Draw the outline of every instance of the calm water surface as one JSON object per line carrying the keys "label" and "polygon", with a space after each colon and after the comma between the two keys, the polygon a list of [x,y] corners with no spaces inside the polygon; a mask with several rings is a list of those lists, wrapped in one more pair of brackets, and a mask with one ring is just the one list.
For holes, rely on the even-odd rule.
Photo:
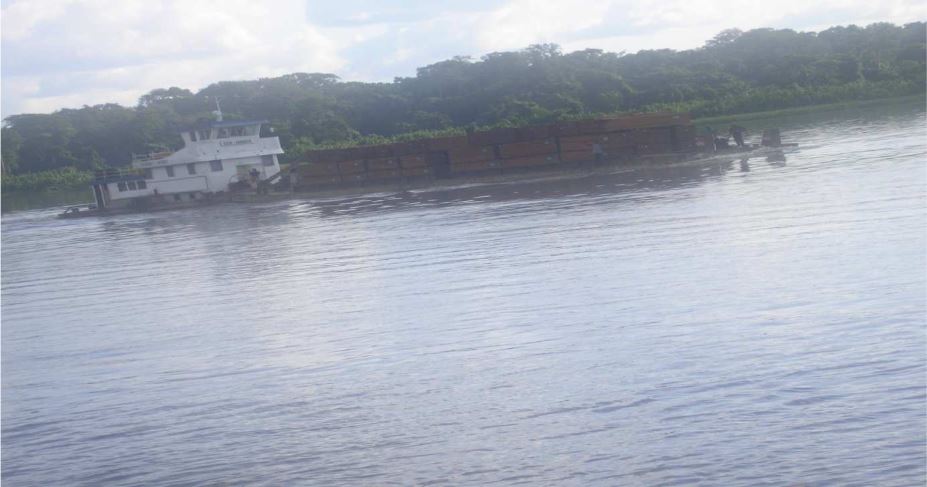
{"label": "calm water surface", "polygon": [[784,162],[756,159],[611,175],[324,201],[290,201],[75,221],[54,221],[51,210],[14,213],[2,219],[2,479],[5,486],[246,484],[267,485],[561,484],[566,485],[923,485],[925,481],[925,316],[927,233],[924,113],[904,112],[868,116],[840,116],[786,126],[786,137],[803,145]]}

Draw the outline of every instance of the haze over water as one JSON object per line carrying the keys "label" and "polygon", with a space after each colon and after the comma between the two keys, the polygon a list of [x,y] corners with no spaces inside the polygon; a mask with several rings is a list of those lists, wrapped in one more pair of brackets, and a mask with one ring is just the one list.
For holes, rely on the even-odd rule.
{"label": "haze over water", "polygon": [[923,110],[870,114],[831,114],[779,123],[787,140],[802,144],[785,162],[756,159],[594,176],[323,201],[305,200],[67,221],[54,220],[53,209],[15,213],[2,219],[2,478],[4,485],[179,485],[202,484],[293,485],[533,484],[594,485],[923,485],[925,481],[925,312],[927,255],[925,201],[927,143]]}

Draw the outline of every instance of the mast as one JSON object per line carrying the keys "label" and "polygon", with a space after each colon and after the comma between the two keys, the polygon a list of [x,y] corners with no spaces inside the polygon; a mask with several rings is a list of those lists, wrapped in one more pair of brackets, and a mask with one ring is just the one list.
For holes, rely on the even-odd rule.
{"label": "mast", "polygon": [[217,122],[222,122],[223,120],[222,112],[221,111],[221,107],[219,103],[219,97],[215,97],[215,99],[217,110],[213,112],[215,114],[217,118]]}

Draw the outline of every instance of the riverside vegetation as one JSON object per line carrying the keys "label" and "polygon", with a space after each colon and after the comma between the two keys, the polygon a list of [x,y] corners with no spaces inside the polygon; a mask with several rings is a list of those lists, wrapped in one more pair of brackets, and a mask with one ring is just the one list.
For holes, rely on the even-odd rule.
{"label": "riverside vegetation", "polygon": [[182,143],[176,134],[185,127],[209,118],[218,97],[227,119],[268,119],[287,152],[282,162],[296,162],[306,150],[463,133],[468,128],[514,126],[621,113],[666,110],[691,112],[695,117],[713,117],[794,107],[924,94],[927,23],[917,22],[899,26],[887,23],[830,28],[816,33],[784,29],[726,30],[693,51],[647,50],[632,54],[589,49],[565,54],[554,44],[533,45],[520,51],[489,53],[478,60],[459,56],[417,69],[416,76],[396,78],[392,83],[346,82],[331,74],[299,73],[248,81],[221,81],[195,92],[177,87],[151,90],[133,107],[110,104],[60,110],[51,114],[23,114],[6,117],[2,130],[3,190],[7,192],[49,190],[85,184],[94,168],[126,166],[132,154],[174,149]]}

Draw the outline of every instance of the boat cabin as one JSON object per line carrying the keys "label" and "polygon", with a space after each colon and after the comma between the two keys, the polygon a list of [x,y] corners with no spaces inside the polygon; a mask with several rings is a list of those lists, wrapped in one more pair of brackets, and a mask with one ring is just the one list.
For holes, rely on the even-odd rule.
{"label": "boat cabin", "polygon": [[228,191],[231,184],[239,182],[255,183],[275,177],[280,171],[278,156],[283,153],[278,137],[261,137],[261,127],[268,121],[215,121],[194,127],[180,134],[185,145],[176,152],[165,152],[133,156],[132,169],[119,171],[110,170],[99,173],[91,183],[98,208],[109,208],[138,204],[141,198],[147,203],[178,203],[195,201],[211,194]]}

